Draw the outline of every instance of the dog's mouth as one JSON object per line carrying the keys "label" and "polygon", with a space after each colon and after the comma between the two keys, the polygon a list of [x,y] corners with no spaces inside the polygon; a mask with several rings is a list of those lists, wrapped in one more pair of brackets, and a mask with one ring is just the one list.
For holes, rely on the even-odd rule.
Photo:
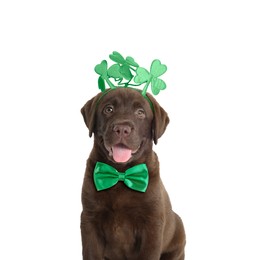
{"label": "dog's mouth", "polygon": [[132,156],[136,154],[139,150],[142,144],[140,144],[138,148],[134,150],[131,149],[125,145],[121,143],[114,145],[109,149],[109,154],[113,159],[115,162],[120,163],[124,163],[130,160]]}

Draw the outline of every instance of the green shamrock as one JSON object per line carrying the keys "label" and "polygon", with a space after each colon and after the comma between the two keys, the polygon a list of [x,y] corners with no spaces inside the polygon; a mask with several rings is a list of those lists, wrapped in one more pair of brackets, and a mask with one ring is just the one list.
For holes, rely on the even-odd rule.
{"label": "green shamrock", "polygon": [[133,74],[131,72],[131,70],[135,70],[131,67],[135,67],[136,68],[140,66],[135,62],[133,58],[129,56],[124,59],[124,57],[119,53],[115,51],[110,55],[109,54],[110,59],[118,64],[119,65],[113,69],[115,69],[116,68],[117,72],[115,73],[120,74],[121,74],[121,77],[125,78],[125,79],[130,81],[133,78]]}
{"label": "green shamrock", "polygon": [[161,64],[160,60],[154,60],[151,65],[149,73],[146,69],[139,67],[136,71],[136,75],[134,78],[134,82],[142,84],[146,82],[146,84],[142,92],[142,95],[145,95],[147,91],[149,85],[151,82],[151,86],[152,92],[155,95],[159,94],[160,90],[164,90],[166,87],[166,85],[164,81],[158,78],[158,77],[162,75],[166,72],[167,68],[166,65]]}
{"label": "green shamrock", "polygon": [[96,65],[94,70],[95,70],[96,73],[100,75],[99,79],[98,80],[98,84],[99,88],[103,93],[105,90],[105,81],[107,82],[111,89],[112,89],[116,88],[109,79],[107,65],[107,61],[105,60],[103,60],[100,64]]}
{"label": "green shamrock", "polygon": [[120,71],[120,66],[117,64],[115,64],[111,66],[108,70],[108,72],[107,70],[109,76],[115,79],[117,79],[122,80],[123,78],[123,76]]}

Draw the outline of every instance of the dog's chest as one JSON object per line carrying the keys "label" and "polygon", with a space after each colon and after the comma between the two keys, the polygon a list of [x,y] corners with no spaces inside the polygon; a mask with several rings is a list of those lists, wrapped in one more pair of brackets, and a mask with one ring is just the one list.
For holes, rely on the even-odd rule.
{"label": "dog's chest", "polygon": [[141,244],[141,239],[143,230],[145,227],[145,223],[143,211],[143,204],[140,199],[134,198],[135,196],[129,198],[129,196],[125,196],[126,194],[121,193],[121,197],[116,197],[111,201],[107,202],[105,206],[104,204],[104,209],[100,215],[103,218],[99,220],[102,228],[102,233],[104,234],[106,243],[106,253],[110,255],[111,260],[114,253],[116,256],[135,253],[139,251]]}
{"label": "dog's chest", "polygon": [[106,246],[106,256],[112,259],[113,255],[117,256],[121,255],[122,256],[131,254],[138,251],[140,247],[140,233],[141,233],[139,220],[137,220],[141,218],[132,214],[131,209],[123,208],[112,211],[106,213],[106,220],[103,224],[103,232],[105,236]]}

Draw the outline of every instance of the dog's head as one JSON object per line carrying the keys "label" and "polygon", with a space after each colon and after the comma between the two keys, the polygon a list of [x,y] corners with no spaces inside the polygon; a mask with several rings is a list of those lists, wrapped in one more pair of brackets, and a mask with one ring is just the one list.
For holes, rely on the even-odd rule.
{"label": "dog's head", "polygon": [[156,145],[158,140],[163,134],[169,121],[168,115],[164,110],[152,96],[148,94],[149,100],[151,101],[152,105],[143,97],[139,91],[129,88],[119,88],[108,92],[106,94],[100,93],[85,104],[81,110],[85,122],[89,130],[90,138],[93,132],[100,149],[104,151],[108,159],[116,163],[124,163],[136,160],[142,156],[147,147],[151,147],[152,140]]}

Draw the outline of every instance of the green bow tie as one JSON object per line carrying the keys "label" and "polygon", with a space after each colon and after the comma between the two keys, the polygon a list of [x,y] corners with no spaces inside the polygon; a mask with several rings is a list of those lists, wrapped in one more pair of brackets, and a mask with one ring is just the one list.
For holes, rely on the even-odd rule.
{"label": "green bow tie", "polygon": [[94,182],[97,190],[99,191],[110,188],[118,183],[118,181],[123,181],[126,186],[134,190],[141,192],[145,192],[147,188],[149,179],[148,170],[146,164],[140,164],[130,168],[124,173],[118,172],[116,169],[109,165],[104,163],[98,162],[97,161],[94,171]]}

